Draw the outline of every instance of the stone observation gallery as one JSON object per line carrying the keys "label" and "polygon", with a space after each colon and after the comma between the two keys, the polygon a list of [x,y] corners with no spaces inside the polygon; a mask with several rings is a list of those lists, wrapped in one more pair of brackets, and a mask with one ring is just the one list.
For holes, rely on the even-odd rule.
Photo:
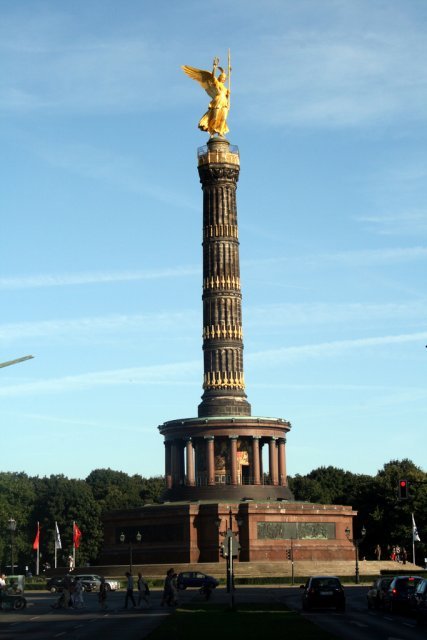
{"label": "stone observation gallery", "polygon": [[212,99],[198,127],[209,132],[210,138],[206,145],[198,149],[197,166],[203,193],[203,276],[202,289],[203,311],[203,393],[196,417],[174,419],[158,426],[164,441],[166,485],[162,504],[146,505],[142,508],[109,512],[104,519],[105,541],[103,553],[103,563],[116,564],[126,561],[126,551],[120,541],[124,539],[131,545],[139,531],[142,535],[141,543],[132,547],[136,563],[207,562],[221,561],[220,547],[225,529],[230,528],[238,533],[240,548],[239,561],[284,560],[290,544],[297,559],[352,559],[354,550],[344,530],[352,527],[352,507],[296,502],[288,486],[286,468],[286,437],[292,426],[286,419],[252,416],[245,389],[243,347],[242,301],[236,192],[240,169],[239,151],[226,138],[230,91],[226,86],[227,75],[215,59],[212,72],[183,66],[185,73],[200,83]]}

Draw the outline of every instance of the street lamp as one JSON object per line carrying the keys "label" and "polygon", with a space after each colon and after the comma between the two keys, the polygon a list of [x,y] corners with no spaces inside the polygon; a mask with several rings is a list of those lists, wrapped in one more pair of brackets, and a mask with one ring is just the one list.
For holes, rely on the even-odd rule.
{"label": "street lamp", "polygon": [[[224,544],[221,544],[222,554],[226,557],[227,565],[227,592],[231,594],[231,609],[234,609],[234,567],[233,558],[237,557],[240,546],[237,537],[239,532],[233,532],[233,515],[231,507],[229,509],[229,518],[227,531],[219,531],[221,524],[221,518],[215,519],[215,524],[219,532],[219,535],[225,537]],[[243,520],[237,515],[235,519],[239,529],[243,524]]]}
{"label": "street lamp", "polygon": [[351,530],[347,527],[345,530],[346,537],[352,542],[355,548],[355,581],[358,585],[360,581],[359,570],[359,545],[364,539],[366,535],[366,528],[363,526],[361,530],[361,537],[351,539],[350,536]]}
{"label": "street lamp", "polygon": [[[133,541],[129,540],[129,571],[132,575],[133,559],[133,549],[132,542]],[[138,530],[138,532],[135,537],[137,543],[140,543],[142,539],[142,535]],[[125,534],[122,532],[119,537],[121,543],[125,542],[126,538]]]}
{"label": "street lamp", "polygon": [[8,521],[8,527],[11,533],[11,575],[15,574],[14,573],[14,534],[16,530],[17,522],[12,518],[11,517]]}

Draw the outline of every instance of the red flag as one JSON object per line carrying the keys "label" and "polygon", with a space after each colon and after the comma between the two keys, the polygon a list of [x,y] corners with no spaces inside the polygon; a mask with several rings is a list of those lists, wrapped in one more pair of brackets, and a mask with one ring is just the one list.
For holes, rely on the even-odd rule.
{"label": "red flag", "polygon": [[77,524],[74,521],[73,526],[73,541],[75,549],[79,548],[80,544],[80,540],[82,536],[82,534]]}
{"label": "red flag", "polygon": [[39,549],[40,528],[39,522],[37,524],[37,529],[36,536],[33,543],[33,549],[35,550]]}

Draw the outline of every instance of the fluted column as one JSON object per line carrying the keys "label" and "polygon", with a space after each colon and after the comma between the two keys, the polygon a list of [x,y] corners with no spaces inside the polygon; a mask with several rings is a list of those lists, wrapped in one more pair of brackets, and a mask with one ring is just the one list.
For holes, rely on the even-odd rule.
{"label": "fluted column", "polygon": [[278,443],[278,452],[279,474],[279,482],[280,486],[287,486],[286,465],[286,453],[285,449],[286,439],[284,438],[279,438]]}
{"label": "fluted column", "polygon": [[186,441],[186,482],[187,486],[195,486],[195,472],[194,457],[193,444],[191,438],[187,438]]}
{"label": "fluted column", "polygon": [[257,485],[261,484],[261,476],[260,453],[260,436],[253,436],[252,447],[252,451],[253,467],[252,471],[253,479],[253,484]]}
{"label": "fluted column", "polygon": [[172,487],[171,462],[171,443],[168,441],[164,441],[165,451],[165,470],[166,486],[168,490]]}
{"label": "fluted column", "polygon": [[231,485],[238,485],[237,462],[237,435],[229,435],[230,451],[230,472],[231,480],[230,478]]}
{"label": "fluted column", "polygon": [[277,470],[277,453],[276,438],[272,436],[269,441],[269,465],[270,481],[272,485],[278,485]]}
{"label": "fluted column", "polygon": [[206,446],[207,475],[207,485],[215,485],[215,475],[214,452],[214,436],[205,436]]}
{"label": "fluted column", "polygon": [[199,149],[198,168],[203,190],[203,332],[204,374],[202,402],[199,406],[199,416],[250,415],[250,406],[246,399],[243,364],[243,339],[241,302],[239,252],[236,193],[240,164],[237,148],[232,148],[225,138],[215,137],[210,139],[206,147]]}

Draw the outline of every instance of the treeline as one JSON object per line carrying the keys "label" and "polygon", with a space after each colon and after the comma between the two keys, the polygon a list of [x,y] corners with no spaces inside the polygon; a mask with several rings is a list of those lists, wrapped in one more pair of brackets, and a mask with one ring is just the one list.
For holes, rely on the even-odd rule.
{"label": "treeline", "polygon": [[[23,571],[27,565],[34,573],[36,552],[32,549],[37,530],[37,521],[40,526],[39,548],[41,568],[46,561],[53,567],[55,548],[55,522],[57,522],[63,548],[57,550],[58,566],[66,566],[66,560],[72,552],[73,540],[72,524],[75,520],[82,534],[81,543],[76,552],[76,565],[95,564],[103,544],[102,516],[104,512],[116,509],[139,507],[149,502],[159,501],[164,488],[164,477],[143,478],[140,474],[130,476],[126,473],[109,469],[93,470],[85,480],[70,479],[62,475],[52,475],[48,477],[31,477],[24,473],[0,473],[0,566],[3,571],[11,564],[11,546],[13,538],[14,564],[18,564],[19,570]],[[9,521],[12,517],[16,522],[16,531],[12,534],[9,528]]]}
{"label": "treeline", "polygon": [[[32,548],[39,521],[40,525],[40,565],[47,561],[53,566],[56,521],[61,535],[62,549],[58,551],[58,566],[64,566],[72,550],[72,522],[76,521],[82,533],[81,545],[76,552],[77,565],[96,564],[103,543],[102,514],[113,509],[136,508],[150,502],[160,502],[164,486],[164,477],[145,477],[107,469],[93,470],[85,480],[69,479],[62,475],[52,475],[48,477],[31,477],[23,473],[0,473],[0,567],[4,570],[11,561],[11,544],[13,535],[14,558],[21,572],[27,566],[34,572],[35,552]],[[354,524],[354,535],[358,537],[363,526],[367,530],[366,538],[360,546],[361,557],[373,558],[376,545],[381,545],[385,557],[388,548],[394,545],[405,546],[411,559],[413,512],[422,543],[416,543],[417,559],[420,564],[427,554],[427,474],[408,459],[388,462],[375,476],[356,474],[333,467],[320,467],[305,475],[297,475],[288,479],[296,500],[329,504],[351,505],[358,514]],[[400,479],[409,481],[409,500],[398,500],[397,487]],[[12,534],[8,527],[11,517],[16,521],[16,531]]]}

